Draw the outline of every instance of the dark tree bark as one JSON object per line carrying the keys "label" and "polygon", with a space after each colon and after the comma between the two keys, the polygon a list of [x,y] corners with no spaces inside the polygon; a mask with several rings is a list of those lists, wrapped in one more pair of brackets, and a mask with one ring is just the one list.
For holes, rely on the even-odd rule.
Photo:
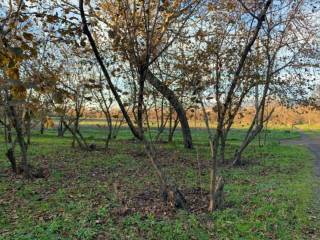
{"label": "dark tree bark", "polygon": [[225,157],[225,150],[226,142],[226,138],[225,136],[221,136],[221,140],[220,138],[221,143],[220,152],[221,150],[220,155],[221,159],[221,163],[224,164],[226,162]]}
{"label": "dark tree bark", "polygon": [[18,115],[17,114],[15,109],[13,106],[9,106],[8,112],[10,115],[10,119],[11,117],[12,124],[15,129],[17,138],[17,141],[20,147],[21,153],[21,157],[22,169],[24,174],[27,178],[31,178],[32,176],[31,168],[30,167],[28,163],[27,154],[27,145],[24,138],[22,126],[21,122]]}
{"label": "dark tree bark", "polygon": [[161,81],[157,78],[154,75],[150,70],[147,70],[147,74],[146,78],[149,83],[167,99],[171,105],[175,110],[178,116],[181,126],[181,128],[183,135],[184,144],[185,148],[192,148],[193,146],[191,133],[187,117],[184,108],[172,90]]}
{"label": "dark tree bark", "polygon": [[40,134],[43,135],[44,134],[44,130],[45,128],[43,120],[41,121],[40,130]]}
{"label": "dark tree bark", "polygon": [[17,173],[16,157],[15,159],[15,157],[13,148],[9,148],[6,153],[6,155],[11,164],[12,171],[15,173]]}
{"label": "dark tree bark", "polygon": [[12,139],[12,135],[11,128],[10,124],[7,124],[5,119],[5,123],[4,121],[3,124],[5,132],[5,140],[7,147],[8,145],[6,155],[11,165],[11,167],[14,173],[17,173],[17,167],[16,160],[14,152],[15,147],[15,143],[13,143]]}
{"label": "dark tree bark", "polygon": [[25,118],[26,128],[25,126],[27,138],[27,145],[30,145],[31,143],[31,115],[30,110],[27,110]]}
{"label": "dark tree bark", "polygon": [[[149,83],[167,99],[174,108],[178,115],[182,130],[183,134],[184,142],[184,146],[187,148],[193,148],[191,133],[190,129],[184,108],[175,95],[173,91],[169,89],[169,88],[153,75],[149,69],[146,69],[144,73],[146,78]],[[99,64],[111,90],[124,116],[131,131],[135,137],[141,140],[143,139],[140,129],[137,129],[133,124],[127,112],[115,87],[112,82],[108,72],[104,64],[92,35],[88,28],[88,26],[83,6],[83,0],[79,0],[79,5],[80,13],[83,25],[83,31],[87,36],[93,51]]]}
{"label": "dark tree bark", "polygon": [[[173,142],[173,140],[174,134],[179,122],[179,118],[177,117],[175,118],[173,122],[171,121],[173,120],[172,117],[172,112],[171,111],[170,115],[169,133],[168,134],[168,142]],[[170,112],[171,110],[172,111],[171,109],[170,107]]]}
{"label": "dark tree bark", "polygon": [[72,134],[74,141],[76,141],[81,149],[83,149],[88,150],[89,148],[89,147],[84,138],[79,130],[72,129],[63,119],[63,122],[62,122],[65,128]]}
{"label": "dark tree bark", "polygon": [[115,98],[116,101],[130,129],[134,136],[140,140],[143,140],[143,136],[141,136],[141,132],[136,128],[131,120],[129,115],[125,108],[125,107],[118,92],[111,79],[107,69],[103,61],[96,44],[94,39],[88,27],[83,5],[83,0],[79,0],[79,6],[81,18],[83,26],[83,33],[87,36],[92,49],[97,60],[100,66],[109,86],[112,93]]}
{"label": "dark tree bark", "polygon": [[59,120],[58,131],[58,137],[63,137],[65,132],[64,128],[63,125],[64,127],[63,122],[64,120],[62,116],[61,116]]}

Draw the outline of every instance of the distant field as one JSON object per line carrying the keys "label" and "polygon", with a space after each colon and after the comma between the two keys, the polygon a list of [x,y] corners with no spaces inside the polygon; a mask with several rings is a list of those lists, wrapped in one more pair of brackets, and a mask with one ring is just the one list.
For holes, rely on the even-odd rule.
{"label": "distant field", "polygon": [[[32,164],[50,168],[49,178],[28,181],[10,174],[9,165],[4,155],[5,146],[0,135],[0,239],[180,239],[320,239],[319,226],[319,218],[313,211],[313,188],[316,183],[313,174],[313,159],[309,151],[304,147],[279,145],[279,139],[296,138],[300,136],[297,130],[283,129],[268,130],[266,146],[259,147],[256,140],[244,154],[245,165],[238,168],[231,168],[227,166],[221,166],[221,174],[226,179],[225,194],[225,207],[211,214],[205,212],[206,205],[197,207],[190,212],[173,210],[162,205],[157,192],[157,183],[155,175],[140,144],[134,141],[128,129],[122,128],[116,140],[112,141],[109,152],[99,151],[87,152],[71,148],[71,136],[67,133],[64,138],[58,138],[55,129],[47,130],[43,136],[35,131],[29,151]],[[159,144],[157,156],[163,167],[181,188],[191,203],[193,194],[205,194],[208,187],[208,171],[209,149],[205,129],[192,129],[195,150],[183,150],[181,135],[178,128],[173,144]],[[99,146],[103,146],[104,130],[91,126],[98,123],[93,121],[84,121],[82,131],[89,142],[94,142]],[[245,133],[245,129],[233,129],[230,135],[227,146],[227,159],[231,160],[235,149]],[[114,186],[116,182],[118,188],[117,193]],[[166,132],[162,139],[166,140]]]}
{"label": "distant field", "polygon": [[[289,124],[277,124],[269,123],[267,128],[272,129],[293,130],[293,129],[314,130],[320,130],[320,124],[297,124],[293,125]],[[94,118],[84,118],[86,119],[81,119],[80,124],[80,125],[85,126],[106,126],[106,122],[104,119]],[[205,128],[205,125],[202,119],[200,120],[195,121],[192,119],[188,121],[191,128]],[[234,128],[243,129],[244,129],[248,128],[248,124],[241,124],[236,122],[233,124]],[[157,124],[156,120],[152,120],[152,119],[148,121],[152,127],[156,127],[158,125]],[[58,118],[53,118],[53,120],[56,126],[57,126],[58,122]],[[127,126],[125,120],[122,125],[123,126]],[[211,122],[210,126],[213,127],[216,125],[212,123]],[[117,119],[113,119],[113,123],[117,121]],[[178,127],[180,126],[179,124]]]}

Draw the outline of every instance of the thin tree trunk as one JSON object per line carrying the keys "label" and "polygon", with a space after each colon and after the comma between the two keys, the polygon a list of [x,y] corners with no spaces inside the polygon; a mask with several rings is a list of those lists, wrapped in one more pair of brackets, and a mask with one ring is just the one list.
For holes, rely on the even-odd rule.
{"label": "thin tree trunk", "polygon": [[30,110],[27,110],[26,117],[26,127],[27,141],[27,145],[30,145],[31,143],[31,121]]}
{"label": "thin tree trunk", "polygon": [[169,132],[168,141],[171,142],[173,141],[174,134],[179,123],[179,119],[177,117],[174,121],[174,123],[170,130],[172,131]]}
{"label": "thin tree trunk", "polygon": [[222,129],[223,128],[222,119],[218,119],[218,124],[216,132],[214,136],[210,128],[209,122],[209,118],[202,100],[200,96],[199,96],[202,112],[203,112],[205,125],[208,133],[210,147],[211,155],[211,161],[209,173],[210,180],[209,181],[209,201],[208,212],[212,212],[223,204],[223,188],[224,184],[222,178],[223,177],[218,177],[217,164],[217,159],[220,140],[223,134]]}
{"label": "thin tree trunk", "polygon": [[141,136],[143,136],[143,131],[144,133],[143,126],[143,116],[144,94],[145,76],[145,71],[143,68],[140,71],[139,84],[138,101],[137,116],[137,121],[138,129],[140,133]]}
{"label": "thin tree trunk", "polygon": [[153,167],[154,168],[159,179],[162,198],[163,201],[172,205],[173,207],[186,209],[187,207],[187,203],[185,198],[181,191],[179,190],[175,184],[169,183],[168,179],[167,179],[166,175],[161,168],[156,158],[156,154],[154,149],[150,142],[148,142],[145,140],[143,141],[145,149],[145,150]]}
{"label": "thin tree trunk", "polygon": [[221,139],[220,155],[221,159],[221,163],[224,164],[225,162],[225,153],[226,137],[224,136],[222,136]]}
{"label": "thin tree trunk", "polygon": [[118,104],[123,115],[130,129],[134,136],[140,140],[143,140],[143,137],[134,125],[127,111],[126,110],[124,105],[118,92],[111,79],[107,69],[101,57],[98,49],[94,39],[88,27],[83,5],[84,0],[79,0],[79,6],[83,29],[84,34],[87,35],[89,42],[97,60],[107,81],[111,91],[115,99]]}
{"label": "thin tree trunk", "polygon": [[217,185],[219,184],[217,183],[222,184],[219,179],[217,175],[217,164],[218,160],[217,160],[219,144],[219,138],[221,137],[221,133],[216,133],[214,138],[213,139],[211,138],[209,142],[210,142],[211,157],[211,165],[209,173],[210,177],[209,188],[209,198],[210,198],[209,202],[208,211],[211,212],[215,210],[220,207],[219,205],[222,200],[218,199],[224,197],[217,192],[221,187]]}
{"label": "thin tree trunk", "polygon": [[171,135],[172,129],[172,108],[170,105],[169,110],[169,129],[168,138],[168,142],[171,143],[173,139],[172,138],[172,133]]}
{"label": "thin tree trunk", "polygon": [[108,127],[106,129],[107,132],[105,142],[105,149],[106,151],[109,147],[109,143],[112,137],[113,131],[112,120],[111,115],[108,109],[105,110],[107,111],[103,111],[105,115],[105,119],[106,117]]}
{"label": "thin tree trunk", "polygon": [[64,132],[65,132],[63,128],[63,124],[64,118],[61,116],[59,120],[58,131],[58,137],[63,137],[64,136]]}
{"label": "thin tree trunk", "polygon": [[40,125],[41,123],[40,128],[40,134],[43,135],[44,133],[45,126],[44,121],[42,118]]}
{"label": "thin tree trunk", "polygon": [[4,129],[5,133],[5,141],[7,148],[7,150],[6,155],[11,165],[11,167],[14,173],[17,173],[17,167],[15,155],[14,153],[15,145],[12,141],[12,135],[11,128],[10,124],[7,124],[5,119]]}
{"label": "thin tree trunk", "polygon": [[87,149],[87,145],[81,141],[82,139],[81,135],[80,137],[80,139],[77,135],[78,132],[76,132],[71,128],[69,127],[67,123],[63,120],[63,124],[68,131],[69,129],[69,131],[72,135],[75,140],[78,144],[80,148],[85,149]]}

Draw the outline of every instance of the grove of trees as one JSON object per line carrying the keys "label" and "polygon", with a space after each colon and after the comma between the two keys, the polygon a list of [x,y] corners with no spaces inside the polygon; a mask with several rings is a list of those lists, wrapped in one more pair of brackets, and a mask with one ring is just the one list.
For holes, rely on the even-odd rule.
{"label": "grove of trees", "polygon": [[[158,177],[160,194],[163,201],[169,202],[178,208],[188,208],[182,190],[171,179],[168,172],[163,170],[157,159],[157,146],[164,132],[168,131],[168,142],[173,141],[176,129],[181,129],[184,147],[191,150],[194,146],[190,124],[192,117],[202,116],[202,126],[206,128],[208,136],[208,149],[211,153],[210,165],[207,170],[210,174],[208,211],[213,211],[222,205],[224,179],[220,176],[219,169],[220,164],[242,165],[242,154],[274,116],[276,106],[317,105],[313,94],[317,84],[319,57],[319,26],[317,21],[319,2],[309,0],[101,0],[0,0],[0,122],[5,134],[6,156],[16,174],[23,174],[27,178],[42,177],[44,173],[30,165],[28,159],[28,149],[32,142],[32,131],[40,130],[41,134],[49,127],[57,127],[57,136],[63,137],[65,132],[71,133],[73,139],[72,146],[80,151],[107,151],[110,142],[115,140],[121,127],[128,127],[136,140],[142,145]],[[106,126],[99,128],[106,133],[104,147],[89,142],[81,132],[80,121],[89,110],[100,112]],[[227,137],[238,118],[247,118],[248,129],[230,164],[224,159]]]}

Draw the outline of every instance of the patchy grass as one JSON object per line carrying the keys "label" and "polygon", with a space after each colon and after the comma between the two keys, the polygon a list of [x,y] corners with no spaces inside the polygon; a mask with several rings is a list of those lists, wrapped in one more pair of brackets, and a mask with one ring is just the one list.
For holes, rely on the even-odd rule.
{"label": "patchy grass", "polygon": [[[257,141],[252,144],[243,156],[247,164],[239,168],[231,168],[227,166],[221,166],[221,173],[226,180],[225,191],[225,208],[209,214],[204,211],[206,207],[206,190],[208,186],[208,174],[207,170],[209,155],[207,137],[203,129],[192,130],[196,148],[192,150],[184,150],[181,145],[181,135],[179,131],[174,143],[159,145],[157,155],[163,167],[183,191],[192,207],[190,212],[174,209],[161,204],[156,177],[140,144],[134,142],[128,130],[122,129],[117,140],[112,142],[109,152],[98,151],[88,152],[70,148],[71,137],[58,138],[53,130],[48,130],[44,136],[34,133],[33,142],[29,152],[32,165],[46,166],[50,171],[50,175],[47,179],[25,180],[19,176],[12,175],[9,170],[9,165],[4,156],[4,143],[0,144],[0,239],[187,239],[319,239],[320,235],[317,231],[319,222],[313,207],[313,189],[315,181],[313,173],[313,160],[311,155],[304,147],[279,145],[279,139],[299,137],[299,133],[286,130],[268,130],[267,135],[267,143],[260,148]],[[236,129],[231,132],[227,146],[227,159],[231,160],[234,150],[245,133],[243,129]],[[102,145],[103,133],[101,129],[83,126],[82,132],[90,141]]]}

